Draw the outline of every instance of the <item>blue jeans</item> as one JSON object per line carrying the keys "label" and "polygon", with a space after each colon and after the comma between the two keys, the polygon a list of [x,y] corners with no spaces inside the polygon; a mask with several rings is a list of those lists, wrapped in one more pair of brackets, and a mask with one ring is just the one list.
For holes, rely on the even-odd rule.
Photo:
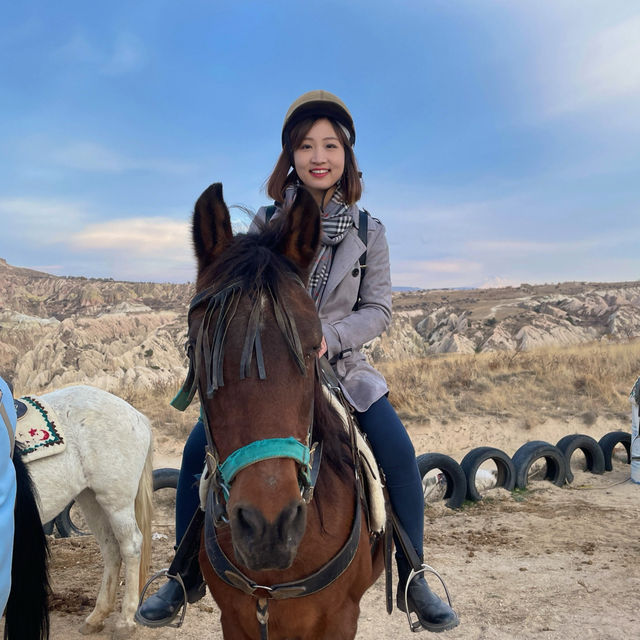
{"label": "blue jeans", "polygon": [[[366,411],[356,413],[362,431],[366,434],[378,462],[384,472],[392,506],[399,520],[405,529],[418,555],[423,556],[424,508],[422,482],[416,461],[414,448],[404,426],[386,397],[382,397]],[[180,542],[199,503],[198,482],[204,466],[206,439],[203,422],[199,419],[189,436],[184,448],[176,498],[176,541]],[[403,556],[402,552],[396,543],[396,555]]]}

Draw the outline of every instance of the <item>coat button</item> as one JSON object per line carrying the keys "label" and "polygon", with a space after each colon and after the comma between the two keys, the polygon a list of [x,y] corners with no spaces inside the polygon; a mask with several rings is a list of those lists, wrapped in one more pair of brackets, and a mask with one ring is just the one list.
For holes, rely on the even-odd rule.
{"label": "coat button", "polygon": [[354,268],[352,271],[352,276],[354,277],[358,277],[359,273],[360,272],[358,268]]}

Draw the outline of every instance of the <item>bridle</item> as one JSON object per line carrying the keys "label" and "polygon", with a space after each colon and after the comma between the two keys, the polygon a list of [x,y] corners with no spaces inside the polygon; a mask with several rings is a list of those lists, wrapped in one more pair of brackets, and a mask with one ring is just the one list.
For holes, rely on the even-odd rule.
{"label": "bridle", "polygon": [[[218,543],[216,528],[229,522],[226,507],[232,481],[241,470],[259,461],[274,458],[291,458],[298,464],[301,495],[306,504],[311,501],[318,475],[322,456],[322,444],[312,443],[314,407],[312,400],[306,444],[292,437],[258,440],[239,448],[222,461],[216,448],[205,411],[201,411],[207,439],[206,456],[207,472],[210,482],[206,498],[205,547],[212,568],[222,581],[257,599],[256,612],[262,640],[268,640],[268,603],[270,599],[297,598],[317,592],[333,583],[350,565],[357,551],[361,530],[360,485],[353,446],[354,468],[356,477],[355,512],[350,533],[343,547],[324,565],[314,573],[299,580],[273,585],[260,585],[249,578],[231,562]],[[184,384],[172,404],[182,411],[188,406],[198,390],[203,407],[205,398],[211,398],[216,390],[223,386],[223,362],[225,338],[243,292],[240,281],[236,280],[220,289],[212,286],[195,295],[190,304],[188,317],[190,322],[193,311],[207,305],[194,343],[188,342],[189,370]],[[253,297],[240,364],[240,379],[248,378],[254,353],[259,379],[266,378],[260,331],[263,295],[269,296],[278,326],[302,375],[306,375],[305,358],[293,315],[274,293],[269,285],[259,288]],[[316,357],[314,372],[314,384],[321,384],[320,366]],[[288,275],[304,289],[304,283],[294,274]],[[206,374],[206,385],[200,384],[203,370]],[[217,318],[211,332],[213,317],[217,312]],[[351,422],[350,429],[356,428]]]}

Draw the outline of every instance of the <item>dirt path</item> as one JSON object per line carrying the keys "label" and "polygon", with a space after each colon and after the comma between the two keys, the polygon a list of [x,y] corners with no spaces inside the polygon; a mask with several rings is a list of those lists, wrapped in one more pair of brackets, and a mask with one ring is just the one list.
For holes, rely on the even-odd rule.
{"label": "dirt path", "polygon": [[[519,639],[613,640],[640,637],[640,608],[637,603],[640,592],[640,487],[629,481],[629,465],[615,460],[613,471],[597,476],[578,470],[573,484],[560,489],[547,482],[535,482],[522,494],[511,494],[499,488],[489,492],[483,501],[454,512],[440,504],[427,507],[425,545],[427,560],[444,576],[461,619],[460,627],[440,637],[450,640]],[[92,606],[101,576],[100,557],[92,537],[52,540],[52,573],[55,592],[52,640],[81,640],[77,630]],[[384,608],[384,584],[380,581],[364,596],[357,640],[411,638],[405,615],[396,610],[388,617]],[[217,608],[210,597],[190,607],[182,629],[138,629],[136,640],[221,640]],[[154,543],[154,566],[166,566],[172,555],[171,494],[156,495],[160,503],[153,531],[169,536]],[[113,615],[105,631],[92,637],[98,640],[110,638]],[[165,465],[172,460],[170,455],[162,458]],[[417,429],[413,441],[422,440]]]}

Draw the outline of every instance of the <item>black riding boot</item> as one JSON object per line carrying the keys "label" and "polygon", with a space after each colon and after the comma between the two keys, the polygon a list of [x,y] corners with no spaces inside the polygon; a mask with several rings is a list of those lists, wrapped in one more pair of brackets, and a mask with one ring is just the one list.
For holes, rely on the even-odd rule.
{"label": "black riding boot", "polygon": [[[201,573],[198,559],[200,543],[201,528],[205,513],[198,509],[177,549],[175,557],[167,572],[169,576],[175,576],[179,574],[185,587],[188,603],[194,603],[201,599],[206,594],[206,586]],[[178,580],[172,577],[154,594],[141,603],[136,612],[134,618],[140,624],[150,627],[160,627],[170,624],[178,615],[185,604],[185,596],[182,586]]]}
{"label": "black riding boot", "polygon": [[[414,577],[409,584],[407,599],[410,612],[414,612],[423,628],[432,632],[440,632],[454,628],[460,623],[457,615],[450,606],[431,591],[422,573]],[[397,559],[399,578],[396,601],[398,609],[406,613],[405,600],[405,587],[410,571],[410,566],[405,558],[401,557]]]}

